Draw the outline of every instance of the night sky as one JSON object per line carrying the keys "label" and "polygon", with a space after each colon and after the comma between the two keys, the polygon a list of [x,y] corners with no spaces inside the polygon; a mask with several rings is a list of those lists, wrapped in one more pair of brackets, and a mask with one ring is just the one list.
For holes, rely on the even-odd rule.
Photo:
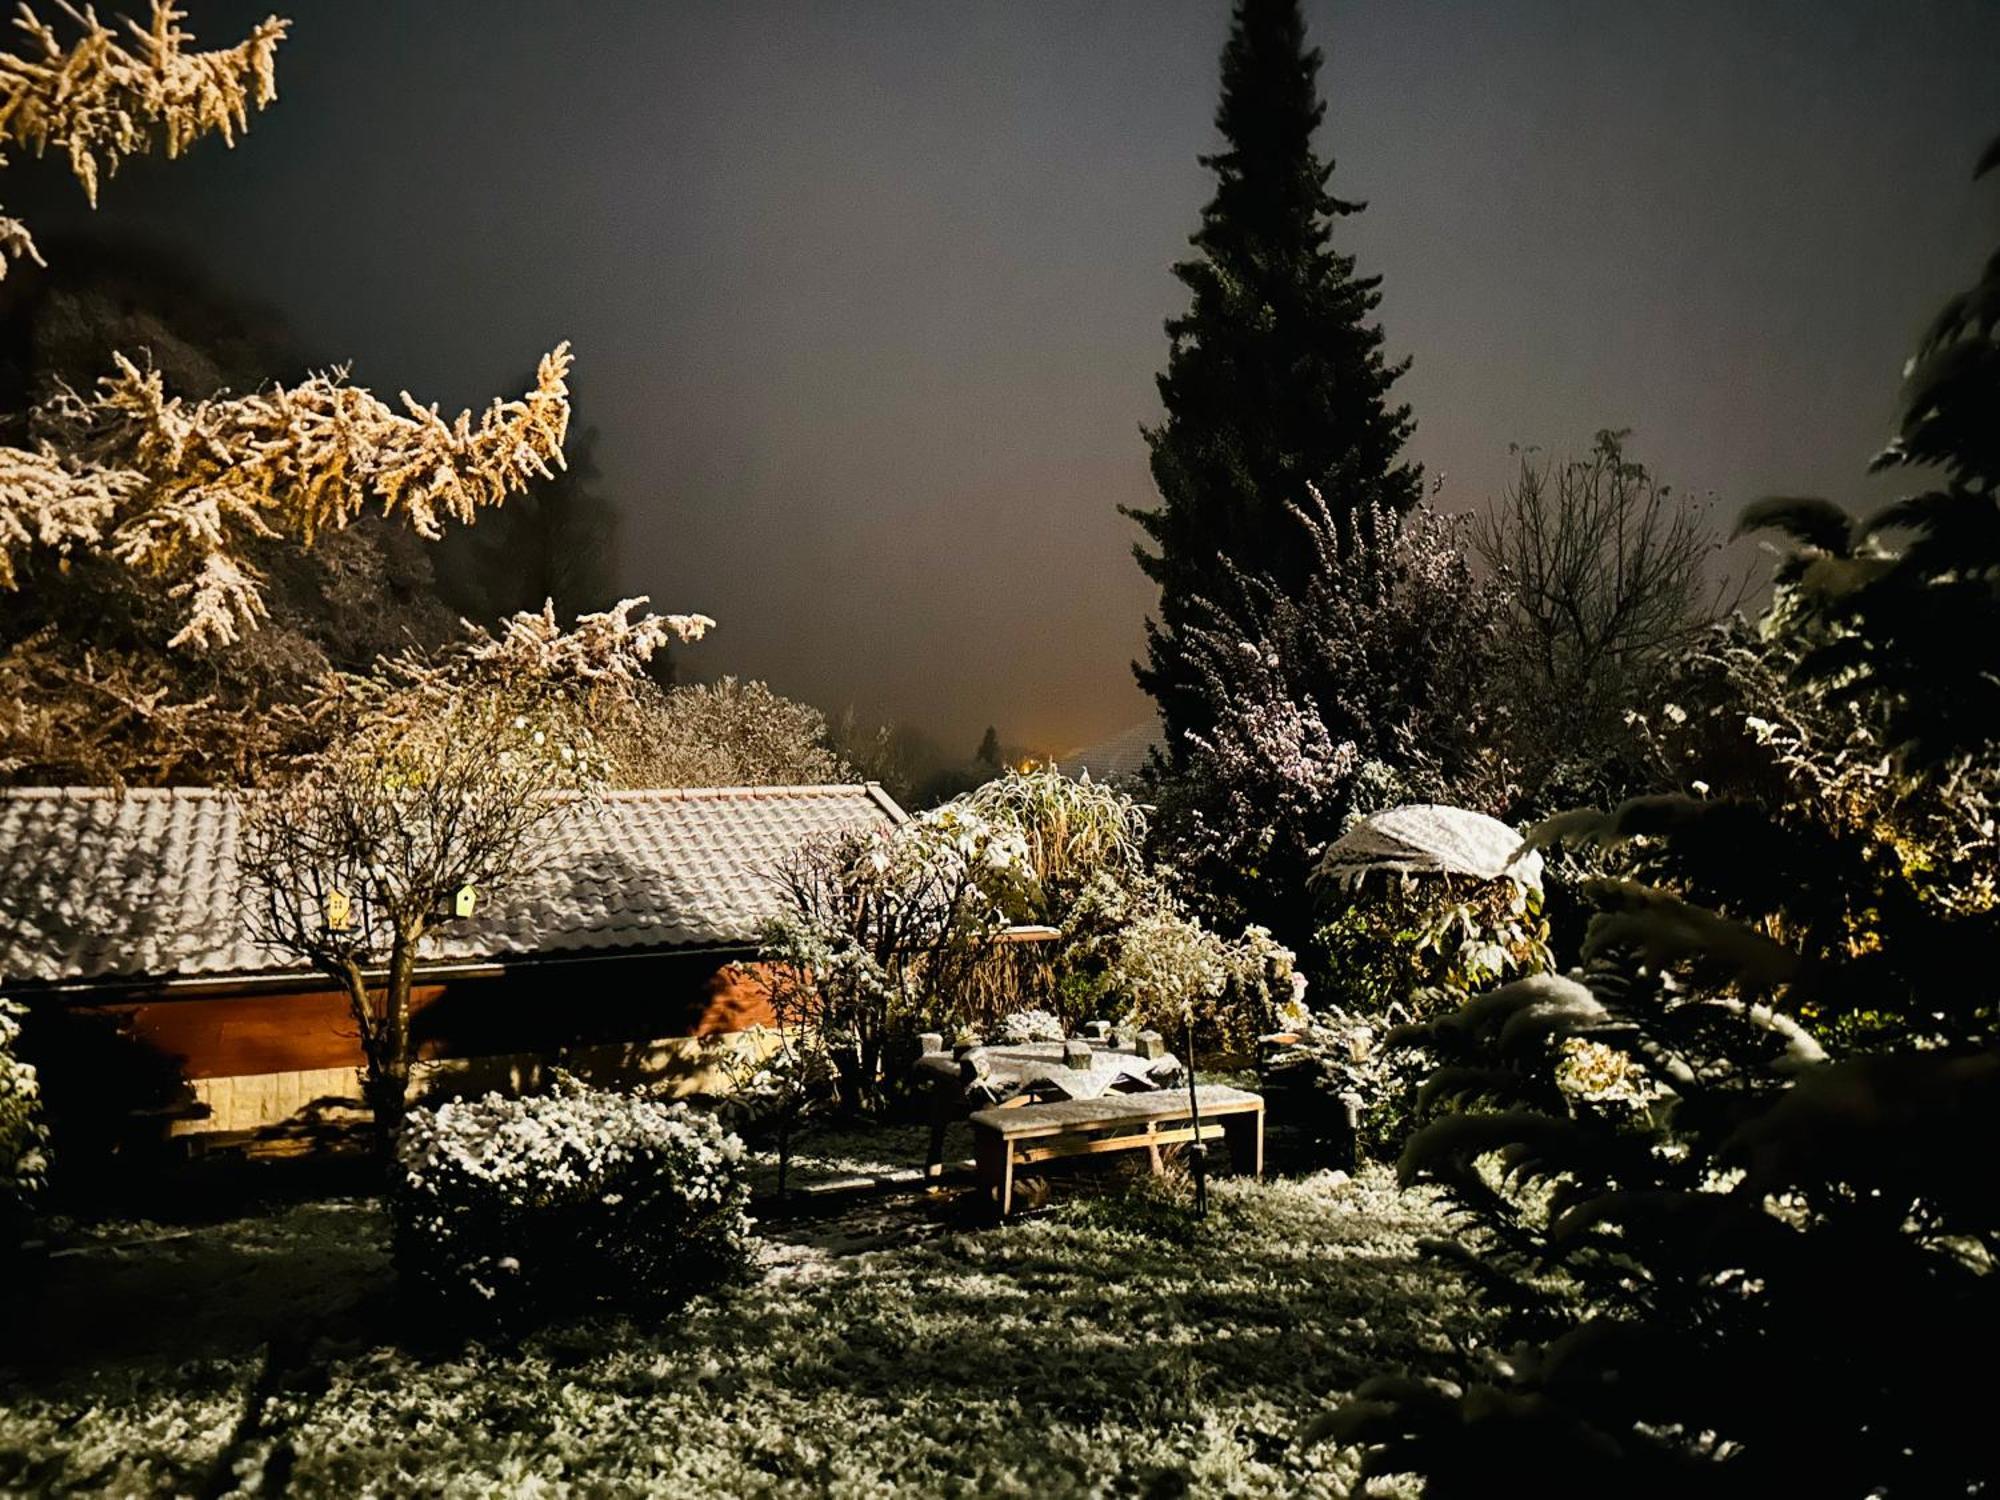
{"label": "night sky", "polygon": [[[1140,424],[1156,418],[1163,320],[1186,300],[1169,274],[1204,201],[1225,4],[1201,3],[514,3],[312,4],[281,7],[296,22],[279,60],[279,99],[233,153],[210,141],[181,163],[135,162],[105,190],[102,221],[163,243],[284,317],[315,361],[350,360],[360,383],[463,405],[513,384],[560,338],[575,343],[579,424],[597,427],[601,486],[622,511],[619,579],[663,608],[711,613],[722,628],[681,658],[690,675],[752,674],[821,705],[911,720],[968,751],[990,721],[1008,742],[1061,750],[1120,730],[1147,712],[1128,670],[1151,601],[1116,506],[1152,501]],[[1969,185],[1970,163],[1999,125],[2000,5],[1992,1],[1398,4],[1309,3],[1339,194],[1372,205],[1338,231],[1365,271],[1382,272],[1389,347],[1416,360],[1401,387],[1445,509],[1478,507],[1512,473],[1511,441],[1580,448],[1601,425],[1636,427],[1635,452],[1686,493],[1715,493],[1718,515],[1772,489],[1869,499],[1861,468],[1885,433],[1912,336],[1995,242],[2000,192]],[[74,187],[11,168],[4,201],[49,240],[81,219]],[[189,26],[220,46],[271,7],[192,0]]]}

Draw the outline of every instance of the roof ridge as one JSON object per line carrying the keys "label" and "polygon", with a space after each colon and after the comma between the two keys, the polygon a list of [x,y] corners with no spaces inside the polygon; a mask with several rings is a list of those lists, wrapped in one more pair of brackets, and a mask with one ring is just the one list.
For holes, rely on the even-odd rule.
{"label": "roof ridge", "polygon": [[795,797],[873,795],[876,783],[850,782],[815,784],[773,784],[738,786],[698,787],[626,788],[606,790],[598,795],[604,799],[693,800],[757,799]]}
{"label": "roof ridge", "polygon": [[[762,799],[789,797],[866,796],[881,802],[886,795],[875,781],[795,785],[777,784],[742,786],[634,788],[610,789],[598,794],[601,799],[648,800]],[[54,798],[69,801],[116,800],[140,801],[186,799],[190,800],[231,799],[269,789],[211,786],[172,785],[127,787],[95,786],[0,786],[0,797],[23,800]]]}
{"label": "roof ridge", "polygon": [[127,787],[65,785],[61,786],[0,786],[0,794],[8,798],[55,798],[70,801],[113,800],[168,800],[179,798],[194,800],[230,798],[247,789],[221,787],[180,785]]}
{"label": "roof ridge", "polygon": [[1055,758],[1058,763],[1072,761],[1093,753],[1124,746],[1129,742],[1138,741],[1149,743],[1156,739],[1165,740],[1165,727],[1162,718],[1156,711],[1150,718],[1134,722],[1124,728],[1062,753]]}

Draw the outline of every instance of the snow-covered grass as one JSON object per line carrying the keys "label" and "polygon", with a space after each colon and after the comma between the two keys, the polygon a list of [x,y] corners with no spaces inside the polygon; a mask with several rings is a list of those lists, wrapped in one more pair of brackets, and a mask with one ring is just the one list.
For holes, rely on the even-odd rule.
{"label": "snow-covered grass", "polygon": [[1449,1374],[1490,1324],[1462,1281],[1417,1249],[1421,1237],[1448,1232],[1434,1202],[1370,1171],[1348,1184],[1329,1176],[1214,1184],[1211,1218],[1195,1225],[1172,1184],[1060,1193],[1057,1210],[997,1227],[921,1197],[873,1203],[863,1237],[841,1221],[767,1225],[759,1279],[658,1322],[608,1317],[550,1328],[516,1347],[413,1353],[394,1340],[382,1214],[371,1202],[298,1205],[122,1249],[96,1248],[51,1263],[0,1369],[0,1491],[198,1492],[218,1476],[296,1494],[1037,1495],[1341,1493],[1352,1480],[1351,1455],[1297,1442],[1300,1427],[1367,1375],[1396,1367]]}
{"label": "snow-covered grass", "polygon": [[[861,1180],[887,1180],[923,1168],[928,1147],[928,1126],[921,1124],[848,1125],[833,1120],[808,1130],[793,1147],[787,1180],[790,1190],[801,1190]],[[745,1154],[744,1177],[756,1194],[767,1195],[776,1191],[777,1154],[774,1142],[759,1137]],[[971,1158],[969,1127],[955,1122],[947,1132],[946,1155],[948,1164]]]}

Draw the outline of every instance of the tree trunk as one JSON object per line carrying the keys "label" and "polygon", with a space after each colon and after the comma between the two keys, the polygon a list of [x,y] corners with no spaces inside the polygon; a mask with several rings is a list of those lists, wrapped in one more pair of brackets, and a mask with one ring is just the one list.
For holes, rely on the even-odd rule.
{"label": "tree trunk", "polygon": [[410,1030],[410,1002],[416,950],[422,931],[398,929],[393,942],[380,1011],[376,1019],[374,1045],[368,1049],[369,1071],[364,1093],[373,1115],[378,1148],[385,1159],[392,1156],[404,1122],[411,1067]]}
{"label": "tree trunk", "polygon": [[408,1069],[386,1061],[370,1067],[364,1086],[364,1097],[372,1113],[377,1152],[386,1160],[392,1156],[407,1110]]}
{"label": "tree trunk", "polygon": [[378,1154],[386,1158],[393,1147],[394,1133],[383,1129],[383,1120],[393,1118],[395,1131],[400,1129],[401,1117],[398,1109],[386,1099],[386,1080],[388,1073],[384,1021],[358,964],[348,961],[342,965],[341,973],[363,1055],[361,1082],[363,1100],[370,1110]]}
{"label": "tree trunk", "polygon": [[872,1114],[878,1111],[881,1101],[880,1073],[882,1056],[882,1044],[880,1036],[864,1030],[860,1048],[860,1098],[863,1111]]}

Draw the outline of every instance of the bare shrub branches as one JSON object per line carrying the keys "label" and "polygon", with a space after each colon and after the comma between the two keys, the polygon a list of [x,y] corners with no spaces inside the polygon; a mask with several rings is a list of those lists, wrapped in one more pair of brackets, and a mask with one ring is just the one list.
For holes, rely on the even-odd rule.
{"label": "bare shrub branches", "polygon": [[1027,844],[1019,834],[960,802],[933,810],[892,829],[858,829],[810,837],[774,871],[783,909],[765,928],[762,952],[768,997],[781,1028],[803,1028],[832,1059],[843,1106],[854,1111],[881,1104],[883,1062],[895,1034],[958,1021],[966,988],[1002,930],[1023,910],[1034,886]]}
{"label": "bare shrub branches", "polygon": [[643,683],[645,662],[668,638],[695,639],[712,623],[701,616],[630,615],[644,600],[629,600],[563,631],[549,611],[515,616],[497,636],[480,630],[446,653],[393,657],[368,675],[330,677],[315,700],[292,712],[324,745],[301,760],[294,780],[258,800],[244,828],[242,860],[253,927],[267,947],[305,960],[340,984],[347,994],[368,1064],[366,1087],[382,1135],[392,1139],[402,1119],[410,1064],[410,992],[422,944],[459,890],[503,887],[555,825],[602,784],[602,757],[590,738],[588,704]]}
{"label": "bare shrub branches", "polygon": [[1622,715],[1649,666],[1690,645],[1711,622],[1742,601],[1742,585],[1710,576],[1709,561],[1719,546],[1702,513],[1625,453],[1626,431],[1603,430],[1586,457],[1558,463],[1523,454],[1519,476],[1492,513],[1476,519],[1470,539],[1479,556],[1504,579],[1511,605],[1506,664],[1510,693],[1519,707],[1516,747],[1531,778],[1546,774],[1554,760],[1581,762],[1622,733]]}

